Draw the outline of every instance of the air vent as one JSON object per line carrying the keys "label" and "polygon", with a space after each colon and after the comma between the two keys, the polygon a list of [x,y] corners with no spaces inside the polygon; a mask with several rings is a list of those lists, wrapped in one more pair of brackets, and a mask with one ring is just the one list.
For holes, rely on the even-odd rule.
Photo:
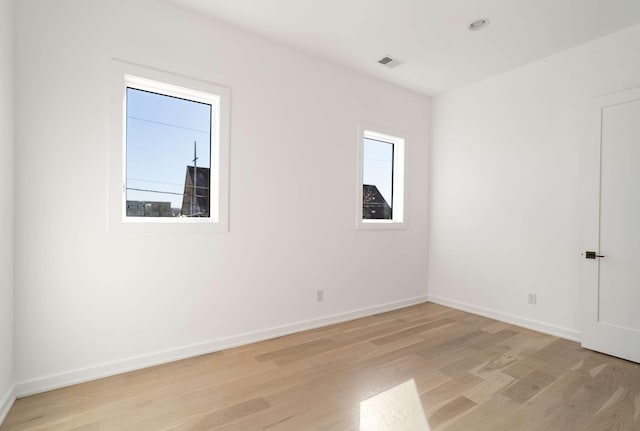
{"label": "air vent", "polygon": [[393,68],[403,63],[399,60],[390,56],[385,56],[379,60],[378,61],[378,62],[386,67],[391,68]]}

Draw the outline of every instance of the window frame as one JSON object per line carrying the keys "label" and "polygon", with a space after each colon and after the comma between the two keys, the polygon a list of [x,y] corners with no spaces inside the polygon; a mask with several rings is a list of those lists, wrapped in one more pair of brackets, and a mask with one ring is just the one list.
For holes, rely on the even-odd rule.
{"label": "window frame", "polygon": [[[388,128],[361,122],[358,126],[357,159],[356,224],[357,230],[404,229],[408,227],[405,202],[406,194],[406,142],[405,133]],[[393,145],[392,199],[391,220],[379,219],[363,219],[363,205],[364,143],[365,139],[381,141]]]}
{"label": "window frame", "polygon": [[[229,145],[230,89],[204,81],[125,62],[113,59],[111,63],[111,133],[109,157],[109,228],[113,230],[124,230],[138,232],[228,232],[229,174]],[[127,144],[126,140],[127,108],[127,88],[133,88],[211,105],[210,164],[210,217],[135,217],[126,215],[126,170]]]}

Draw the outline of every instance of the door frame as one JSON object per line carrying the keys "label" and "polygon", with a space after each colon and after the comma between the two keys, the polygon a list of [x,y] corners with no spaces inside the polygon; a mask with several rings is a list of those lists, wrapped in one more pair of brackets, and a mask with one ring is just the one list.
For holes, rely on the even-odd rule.
{"label": "door frame", "polygon": [[[581,267],[582,317],[583,322],[582,341],[582,346],[587,348],[627,359],[633,360],[634,353],[630,345],[626,346],[624,342],[624,328],[617,327],[617,335],[612,332],[612,325],[599,322],[599,281],[600,259],[585,259],[585,250],[595,251],[599,254],[608,252],[599,249],[600,241],[601,157],[602,124],[603,112],[605,108],[631,102],[635,100],[640,100],[640,87],[635,87],[618,92],[601,96],[594,99],[589,103],[588,116],[587,135],[581,153],[581,248],[580,252],[582,261]],[[630,338],[637,335],[628,334]]]}

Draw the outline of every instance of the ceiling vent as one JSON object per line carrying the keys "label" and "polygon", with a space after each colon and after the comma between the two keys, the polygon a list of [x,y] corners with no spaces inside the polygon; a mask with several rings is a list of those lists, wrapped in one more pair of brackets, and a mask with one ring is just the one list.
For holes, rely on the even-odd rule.
{"label": "ceiling vent", "polygon": [[390,56],[385,56],[379,60],[378,61],[379,64],[381,64],[386,67],[390,68],[394,68],[398,66],[404,62]]}

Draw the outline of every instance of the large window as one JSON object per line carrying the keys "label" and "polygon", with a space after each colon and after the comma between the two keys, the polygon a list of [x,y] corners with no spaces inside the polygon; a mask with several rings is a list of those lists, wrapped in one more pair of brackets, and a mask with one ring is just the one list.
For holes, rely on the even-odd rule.
{"label": "large window", "polygon": [[129,84],[126,94],[126,217],[210,217],[210,167],[211,133],[213,104],[184,98],[147,90],[145,85]]}
{"label": "large window", "polygon": [[358,190],[358,217],[357,224],[359,228],[396,228],[405,226],[404,207],[404,162],[405,140],[397,136],[380,132],[380,128],[361,127],[358,148],[359,159]]}
{"label": "large window", "polygon": [[[112,224],[153,224],[212,225],[214,230],[227,230],[228,167],[228,90],[211,84],[183,77],[114,61],[116,70],[114,82],[115,99],[112,122],[115,144],[111,146],[113,155],[110,171],[115,189],[115,178],[120,178],[120,196],[117,203],[113,198]],[[119,167],[113,162],[123,160]],[[118,135],[121,140],[118,146]]]}

